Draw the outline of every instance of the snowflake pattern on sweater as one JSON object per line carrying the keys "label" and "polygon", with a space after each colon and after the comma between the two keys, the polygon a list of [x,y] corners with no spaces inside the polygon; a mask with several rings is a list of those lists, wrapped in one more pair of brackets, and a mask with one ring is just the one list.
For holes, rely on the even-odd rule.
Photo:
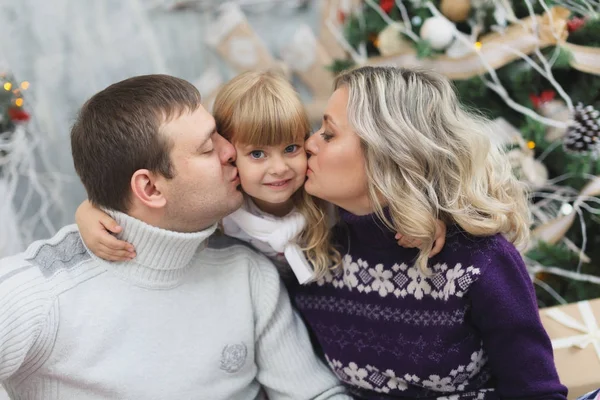
{"label": "snowflake pattern on sweater", "polygon": [[[486,361],[483,349],[471,354],[471,362],[467,365],[460,365],[455,369],[450,372],[449,376],[442,377],[438,375],[432,375],[422,378],[416,375],[406,374],[398,378],[392,368],[382,372],[375,367],[367,365],[363,368],[352,362],[345,366],[340,360],[326,358],[331,368],[342,381],[359,387],[373,390],[379,393],[390,393],[391,390],[405,391],[408,387],[408,385],[419,386],[425,389],[442,392],[449,391],[464,391],[472,377],[479,373]],[[487,389],[486,392],[492,392]]]}
{"label": "snowflake pattern on sweater", "polygon": [[[351,255],[344,255],[341,269],[337,274],[330,272],[316,282],[317,286],[331,286],[337,291],[355,292],[386,298],[390,297],[398,299],[411,298],[418,303],[424,299],[444,302],[453,297],[459,299],[467,293],[469,288],[480,277],[480,269],[473,266],[464,267],[460,262],[450,267],[444,263],[432,265],[433,274],[426,275],[415,265],[409,267],[406,263],[389,266],[379,263],[373,266],[361,258],[354,260]],[[433,374],[420,375],[412,373],[402,374],[394,369],[379,370],[376,366],[331,358],[326,353],[326,358],[331,368],[342,381],[353,386],[385,394],[406,391],[410,386],[425,393],[463,391],[473,386],[471,380],[482,371],[487,359],[481,343],[465,362],[457,365],[445,375]],[[297,301],[300,309],[324,311],[329,313],[352,314],[375,321],[386,321],[421,327],[451,327],[463,324],[467,308],[460,308],[449,312],[434,309],[424,310],[399,308],[338,298],[334,296],[298,296]],[[424,349],[429,358],[442,358],[440,353],[436,354],[436,346],[428,346],[422,341],[412,342],[400,338],[393,341],[400,345],[392,348],[372,339],[378,336],[372,331],[363,335],[359,329],[345,332],[338,329],[325,333],[326,327],[322,325],[315,327],[322,338],[335,338],[323,342],[343,347],[352,347],[362,351],[371,350],[380,354],[386,351],[396,352],[400,356],[402,347],[415,347],[421,354]],[[409,358],[418,359],[418,353],[408,354]],[[488,374],[484,372],[482,376],[487,378]]]}
{"label": "snowflake pattern on sweater", "polygon": [[420,269],[414,266],[410,267],[405,264],[395,264],[390,268],[385,268],[383,264],[378,264],[371,268],[366,261],[359,259],[354,261],[350,255],[345,255],[342,263],[344,272],[336,277],[330,270],[324,277],[317,281],[317,285],[331,284],[336,288],[347,287],[350,291],[355,290],[362,293],[377,292],[382,298],[392,294],[397,298],[404,298],[410,295],[419,300],[426,294],[435,299],[447,300],[452,296],[463,297],[472,283],[476,281],[481,269],[471,266],[464,268],[460,263],[450,268],[445,263],[432,265],[433,274],[429,276],[425,275]]}
{"label": "snowflake pattern on sweater", "polygon": [[[295,294],[295,302],[318,341],[332,369],[358,400],[391,400],[412,399],[435,400],[495,400],[506,398],[565,400],[566,388],[560,384],[553,364],[551,343],[540,322],[531,281],[518,251],[503,236],[473,237],[455,226],[449,227],[443,251],[429,260],[427,274],[414,265],[419,251],[400,247],[394,238],[395,233],[384,227],[374,215],[356,216],[340,210],[342,221],[334,230],[334,239],[343,257],[341,268],[318,281],[298,288]],[[540,367],[534,369],[528,368],[533,362]]]}

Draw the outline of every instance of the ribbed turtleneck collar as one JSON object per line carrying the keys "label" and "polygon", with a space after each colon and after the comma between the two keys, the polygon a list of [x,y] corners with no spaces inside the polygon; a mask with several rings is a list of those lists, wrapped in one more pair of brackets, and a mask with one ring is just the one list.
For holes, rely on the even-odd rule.
{"label": "ribbed turtleneck collar", "polygon": [[131,261],[116,263],[109,263],[116,274],[137,285],[152,288],[165,288],[177,286],[181,281],[190,266],[192,260],[200,246],[204,247],[209,236],[213,234],[217,226],[216,224],[200,232],[188,233],[175,232],[155,227],[123,213],[110,210],[106,212],[113,217],[123,229],[117,237],[132,244],[136,251],[136,257]]}
{"label": "ribbed turtleneck collar", "polygon": [[[340,208],[339,211],[340,218],[345,224],[360,240],[363,244],[367,244],[378,247],[384,247],[390,245],[397,246],[397,241],[394,237],[396,233],[385,226],[385,225],[375,213],[359,216]],[[389,219],[388,209],[384,209],[384,213]]]}

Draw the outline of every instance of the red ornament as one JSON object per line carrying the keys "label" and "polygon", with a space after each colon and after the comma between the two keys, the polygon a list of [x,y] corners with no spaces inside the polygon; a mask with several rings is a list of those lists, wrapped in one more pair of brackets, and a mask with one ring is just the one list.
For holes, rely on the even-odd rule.
{"label": "red ornament", "polygon": [[29,120],[30,119],[30,115],[22,109],[20,108],[13,107],[8,109],[8,115],[11,120],[15,122],[25,122]]}
{"label": "red ornament", "polygon": [[346,15],[342,10],[338,10],[337,13],[337,18],[338,22],[342,24],[344,23],[346,19]]}
{"label": "red ornament", "polygon": [[575,17],[573,18],[567,22],[567,27],[569,32],[573,32],[579,29],[585,25],[586,21],[584,18]]}
{"label": "red ornament", "polygon": [[380,0],[380,7],[387,13],[389,13],[391,11],[395,4],[395,0]]}
{"label": "red ornament", "polygon": [[530,99],[533,104],[535,108],[539,108],[543,104],[553,100],[555,97],[556,93],[552,90],[543,90],[539,96],[532,94],[529,95]]}

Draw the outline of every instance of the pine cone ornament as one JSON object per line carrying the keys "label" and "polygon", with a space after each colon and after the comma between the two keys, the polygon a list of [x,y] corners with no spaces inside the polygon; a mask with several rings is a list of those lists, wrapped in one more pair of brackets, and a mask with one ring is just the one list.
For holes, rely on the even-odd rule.
{"label": "pine cone ornament", "polygon": [[573,114],[572,119],[569,124],[563,143],[565,151],[578,154],[591,154],[597,157],[600,151],[600,112],[590,105],[584,107],[583,103],[578,103]]}

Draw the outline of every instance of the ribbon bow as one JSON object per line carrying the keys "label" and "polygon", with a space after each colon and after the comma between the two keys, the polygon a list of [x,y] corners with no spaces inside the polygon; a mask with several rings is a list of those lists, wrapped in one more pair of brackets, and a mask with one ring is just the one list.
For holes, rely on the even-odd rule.
{"label": "ribbon bow", "polygon": [[545,311],[546,315],[565,326],[583,333],[583,334],[552,340],[552,345],[554,349],[562,349],[572,347],[576,347],[582,349],[586,348],[590,344],[594,346],[597,355],[600,361],[600,328],[597,323],[591,307],[588,301],[576,303],[583,318],[583,324],[576,320],[559,309],[556,308]]}

